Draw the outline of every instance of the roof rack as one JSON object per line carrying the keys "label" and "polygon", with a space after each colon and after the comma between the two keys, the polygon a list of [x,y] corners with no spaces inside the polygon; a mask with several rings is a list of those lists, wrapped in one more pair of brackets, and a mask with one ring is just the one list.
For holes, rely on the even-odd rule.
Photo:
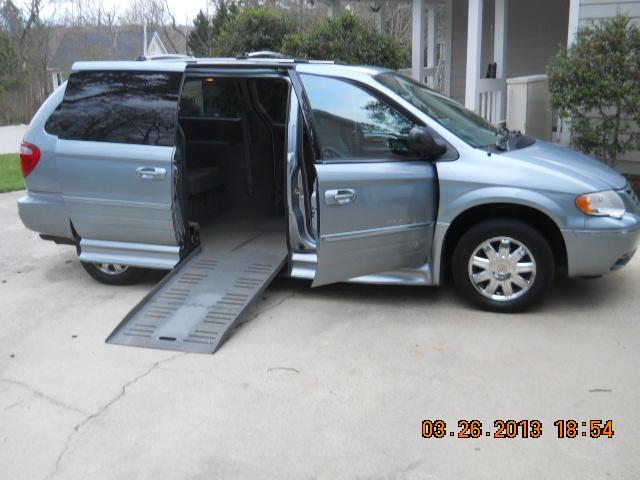
{"label": "roof rack", "polygon": [[259,58],[268,59],[284,59],[293,60],[293,58],[284,54],[278,52],[263,50],[265,51],[247,52],[237,56],[236,59],[261,59]]}
{"label": "roof rack", "polygon": [[138,61],[145,61],[166,60],[196,60],[196,58],[192,56],[188,55],[180,54],[160,54],[158,55],[150,55],[146,56],[142,55],[137,58]]}
{"label": "roof rack", "polygon": [[320,60],[297,58],[273,51],[257,51],[255,52],[251,52],[243,53],[235,58],[239,60],[262,60],[260,59],[269,60],[280,60],[288,62],[298,63],[321,64],[343,64],[332,60]]}

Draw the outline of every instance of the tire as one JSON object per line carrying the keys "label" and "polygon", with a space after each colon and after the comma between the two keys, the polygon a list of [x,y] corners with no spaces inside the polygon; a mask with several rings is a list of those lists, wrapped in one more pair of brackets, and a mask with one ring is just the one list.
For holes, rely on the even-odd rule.
{"label": "tire", "polygon": [[[470,228],[459,240],[454,250],[451,266],[453,280],[460,294],[469,301],[483,309],[501,313],[512,313],[522,311],[541,301],[553,282],[555,274],[555,263],[553,253],[545,237],[536,229],[518,220],[506,218],[483,221]],[[509,255],[505,255],[508,248]]]}
{"label": "tire", "polygon": [[81,262],[82,266],[88,274],[96,280],[103,284],[120,286],[133,284],[139,281],[148,273],[148,269],[132,267],[126,265],[104,264]]}

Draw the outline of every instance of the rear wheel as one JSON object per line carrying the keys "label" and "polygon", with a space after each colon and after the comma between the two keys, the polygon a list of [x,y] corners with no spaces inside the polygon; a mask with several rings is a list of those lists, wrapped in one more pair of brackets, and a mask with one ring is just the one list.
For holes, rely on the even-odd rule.
{"label": "rear wheel", "polygon": [[137,282],[143,278],[147,273],[147,269],[132,267],[127,265],[107,263],[95,263],[81,262],[83,267],[91,277],[102,283],[110,285],[129,285]]}
{"label": "rear wheel", "polygon": [[541,299],[549,288],[553,280],[555,272],[553,253],[547,241],[539,231],[520,221],[509,219],[493,219],[475,225],[461,237],[454,251],[452,262],[452,275],[459,292],[466,298],[482,308],[497,312],[515,312],[524,310]]}

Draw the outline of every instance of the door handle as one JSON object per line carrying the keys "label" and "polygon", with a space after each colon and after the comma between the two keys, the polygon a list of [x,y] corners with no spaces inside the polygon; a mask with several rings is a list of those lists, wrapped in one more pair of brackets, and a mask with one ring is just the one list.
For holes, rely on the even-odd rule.
{"label": "door handle", "polygon": [[355,202],[357,198],[356,190],[352,189],[339,189],[335,190],[327,190],[325,193],[325,203],[328,205],[336,205],[338,206],[347,205]]}
{"label": "door handle", "polygon": [[140,178],[147,180],[164,180],[166,173],[166,168],[143,167],[139,167],[135,170]]}

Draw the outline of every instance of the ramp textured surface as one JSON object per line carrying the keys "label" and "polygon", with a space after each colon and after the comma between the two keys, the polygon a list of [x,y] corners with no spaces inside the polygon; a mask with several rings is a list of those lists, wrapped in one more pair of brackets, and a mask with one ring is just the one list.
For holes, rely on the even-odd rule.
{"label": "ramp textured surface", "polygon": [[286,238],[282,227],[271,222],[236,221],[232,222],[217,222],[201,232],[201,250],[193,253],[157,285],[127,316],[107,339],[107,343],[172,350],[206,353],[214,353],[231,333],[239,318],[253,299],[264,290],[285,264],[287,255]]}

